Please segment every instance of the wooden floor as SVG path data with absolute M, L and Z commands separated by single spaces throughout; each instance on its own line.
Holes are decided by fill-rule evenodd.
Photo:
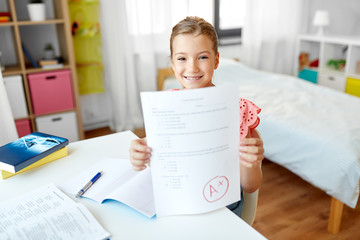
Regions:
M 278 165 L 267 160 L 263 161 L 263 172 L 264 176 L 263 183 L 259 192 L 259 199 L 256 218 L 253 227 L 269 239 L 275 240 L 292 239 L 292 240 L 301 239 L 331 240 L 340 239 L 344 240 L 351 239 L 360 239 L 360 204 L 354 209 L 344 206 L 341 231 L 337 234 L 332 234 L 327 231 L 327 227 L 331 198 L 322 191 L 314 187 L 286 169 Z
M 346 240 L 360 239 L 360 203 L 355 210 L 345 206 L 342 221 L 342 227 L 340 233 L 334 234 L 327 232 L 327 227 L 330 205 L 330 197 L 320 190 L 314 187 L 286 169 L 278 165 L 267 160 L 263 160 L 263 168 L 264 180 L 259 192 L 259 199 L 256 218 L 253 227 L 259 232 L 267 238 L 273 240 L 302 240 L 306 239 L 317 240 L 333 240 L 337 239 Z M 108 128 L 90 131 L 85 133 L 86 138 L 94 137 L 112 133 Z M 140 137 L 144 137 L 144 132 L 141 128 L 133 132 Z
M 107 127 L 103 127 L 105 128 L 94 129 L 94 130 L 85 131 L 85 139 L 87 139 L 91 138 L 105 135 L 113 133 L 115 133 Z M 137 136 L 141 138 L 145 136 L 145 132 L 144 129 L 137 129 L 133 131 Z

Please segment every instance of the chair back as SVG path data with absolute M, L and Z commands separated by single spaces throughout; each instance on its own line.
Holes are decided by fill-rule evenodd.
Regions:
M 245 190 L 243 195 L 244 201 L 244 203 L 241 215 L 241 217 L 244 221 L 250 225 L 252 225 L 254 221 L 256 213 L 257 206 L 258 200 L 258 194 L 259 190 L 254 191 L 256 192 L 250 193 L 246 193 Z

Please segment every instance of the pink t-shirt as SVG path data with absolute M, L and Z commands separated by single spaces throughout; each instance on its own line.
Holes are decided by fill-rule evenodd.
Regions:
M 261 111 L 261 109 L 252 102 L 249 100 L 242 98 L 239 99 L 240 111 L 240 118 L 242 119 L 240 127 L 240 140 L 244 139 L 248 133 L 249 128 L 251 130 L 250 131 L 254 129 L 258 126 L 260 122 L 260 117 L 259 119 L 258 115 Z
M 244 139 L 248 133 L 248 132 L 250 128 L 250 131 L 255 129 L 259 124 L 260 123 L 260 119 L 258 115 L 261 111 L 261 109 L 252 102 L 249 100 L 242 98 L 239 99 L 240 111 L 240 117 L 241 121 L 240 130 L 240 140 Z M 167 91 L 176 91 L 181 89 L 171 89 Z

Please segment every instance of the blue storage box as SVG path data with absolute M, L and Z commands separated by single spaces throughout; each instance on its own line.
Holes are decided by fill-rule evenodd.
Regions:
M 314 70 L 309 69 L 305 69 L 301 71 L 299 71 L 298 76 L 300 78 L 316 84 L 317 84 L 317 78 L 318 72 Z

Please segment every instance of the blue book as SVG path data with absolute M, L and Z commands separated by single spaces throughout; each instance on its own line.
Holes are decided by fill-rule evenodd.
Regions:
M 36 62 L 32 57 L 27 49 L 23 43 L 22 44 L 22 48 L 24 52 L 28 59 L 31 63 L 34 68 L 39 68 L 38 64 Z
M 0 169 L 13 173 L 15 173 L 30 165 L 54 152 L 60 149 L 69 144 L 68 139 L 44 133 L 39 132 L 35 132 L 18 139 L 1 147 L 0 148 Z

